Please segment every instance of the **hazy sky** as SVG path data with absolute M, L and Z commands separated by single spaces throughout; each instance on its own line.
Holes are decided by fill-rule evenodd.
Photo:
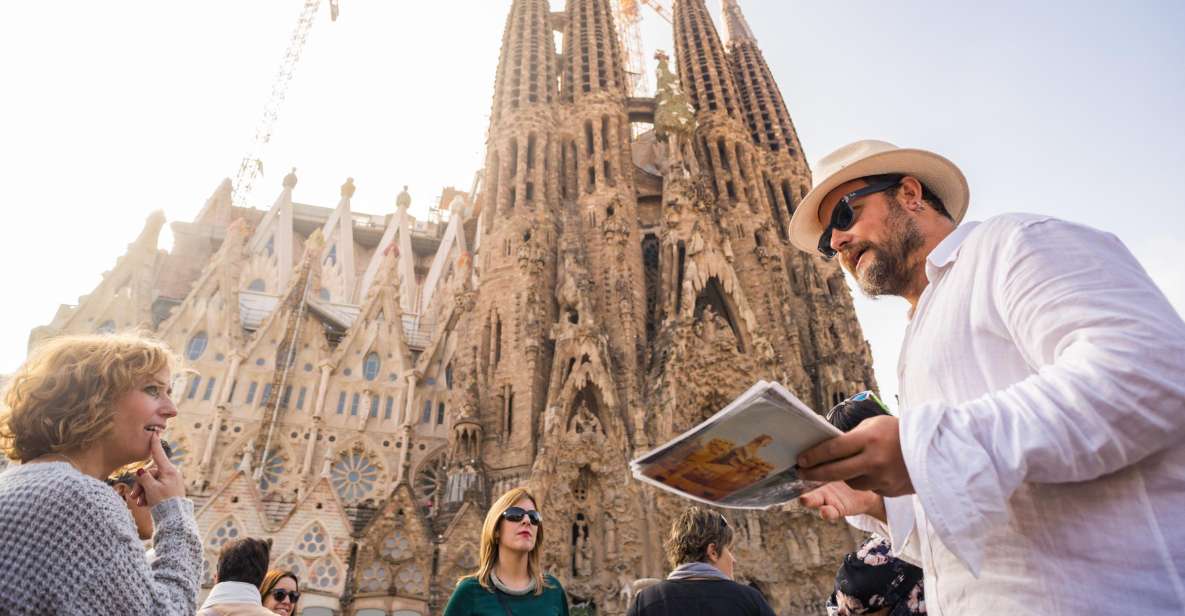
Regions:
M 912 2 L 741 0 L 786 99 L 810 162 L 855 139 L 876 138 L 942 152 L 962 167 L 971 184 L 970 221 L 1013 210 L 1053 214 L 1113 232 L 1129 246 L 1180 311 L 1185 310 L 1184 209 L 1185 144 L 1185 2 Z M 298 1 L 109 2 L 41 0 L 6 4 L 0 31 L 0 197 L 4 199 L 5 235 L 0 247 L 7 301 L 0 327 L 0 373 L 14 370 L 24 358 L 29 329 L 50 322 L 57 307 L 91 291 L 138 232 L 151 209 L 164 209 L 169 220 L 191 220 L 222 178 L 233 175 L 247 149 L 302 2 Z M 333 24 L 323 6 L 281 112 L 253 201 L 259 208 L 270 205 L 289 166 L 298 167 L 297 201 L 332 206 L 347 175 L 357 180 L 356 211 L 390 213 L 401 185 L 408 184 L 419 214 L 446 184 L 468 189 L 481 161 L 497 56 L 509 0 L 342 0 L 342 16 Z M 889 401 L 896 392 L 896 358 L 905 322 L 903 301 L 858 299 L 857 311 L 873 349 L 879 383 Z M 647 12 L 646 46 L 671 50 L 669 26 Z

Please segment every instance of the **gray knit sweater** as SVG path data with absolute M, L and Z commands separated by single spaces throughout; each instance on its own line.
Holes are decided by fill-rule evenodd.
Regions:
M 149 566 L 126 506 L 112 488 L 61 461 L 17 466 L 0 474 L 0 614 L 17 616 L 51 614 L 89 616 L 100 614 L 155 615 L 192 615 L 196 612 L 201 562 L 201 546 L 191 500 L 171 497 L 151 510 L 156 526 L 154 538 L 156 560 Z

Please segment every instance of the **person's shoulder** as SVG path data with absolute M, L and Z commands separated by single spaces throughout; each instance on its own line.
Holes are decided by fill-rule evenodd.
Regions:
M 1067 234 L 1112 235 L 1084 224 L 1046 215 L 1027 213 L 1007 213 L 991 217 L 977 224 L 976 228 L 971 231 L 969 238 L 984 239 L 1001 239 L 1038 233 L 1044 236 L 1052 233 Z
M 481 586 L 477 576 L 470 575 L 459 579 L 454 589 L 454 593 L 466 593 L 478 590 L 484 590 Z
M 556 588 L 562 591 L 563 587 L 561 583 L 558 578 L 553 575 L 549 574 L 544 574 L 545 587 L 550 588 Z
M 75 517 L 80 506 L 109 506 L 119 501 L 114 491 L 104 483 L 81 473 L 67 463 L 49 462 L 23 465 L 6 473 L 0 486 L 0 499 L 15 503 L 24 503 L 24 512 L 29 513 L 35 511 L 41 514 L 58 510 L 69 513 L 71 517 Z

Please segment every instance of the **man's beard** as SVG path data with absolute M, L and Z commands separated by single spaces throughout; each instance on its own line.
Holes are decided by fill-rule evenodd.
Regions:
M 900 205 L 890 200 L 886 222 L 887 240 L 882 246 L 867 240 L 844 247 L 842 261 L 844 266 L 853 276 L 864 293 L 873 298 L 883 295 L 903 296 L 913 280 L 909 257 L 924 244 L 924 238 L 915 220 L 907 214 Z M 873 260 L 858 273 L 854 262 L 849 260 L 867 250 L 871 250 L 864 258 Z

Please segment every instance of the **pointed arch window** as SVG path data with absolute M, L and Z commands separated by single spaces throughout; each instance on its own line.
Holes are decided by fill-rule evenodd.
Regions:
M 330 249 L 324 263 L 330 265 L 336 265 L 337 261 L 336 243 Z
M 266 292 L 266 284 L 264 280 L 259 278 L 256 278 L 250 282 L 247 288 L 248 291 L 259 292 Z
M 191 361 L 196 360 L 202 356 L 208 344 L 208 337 L 207 332 L 203 330 L 195 334 L 189 341 L 186 348 L 186 357 Z
M 97 329 L 95 333 L 102 334 L 107 334 L 114 333 L 116 329 L 115 321 L 111 320 L 107 320 L 100 324 Z
M 381 368 L 381 361 L 378 353 L 372 351 L 365 357 L 363 369 L 364 378 L 369 381 L 372 381 L 376 379 Z
M 275 243 L 274 239 L 274 235 L 268 238 L 268 240 L 265 246 L 266 251 L 268 256 L 270 257 L 274 255 Z
M 318 296 L 322 301 L 329 302 L 331 299 L 331 294 L 329 289 L 323 287 L 318 291 Z

